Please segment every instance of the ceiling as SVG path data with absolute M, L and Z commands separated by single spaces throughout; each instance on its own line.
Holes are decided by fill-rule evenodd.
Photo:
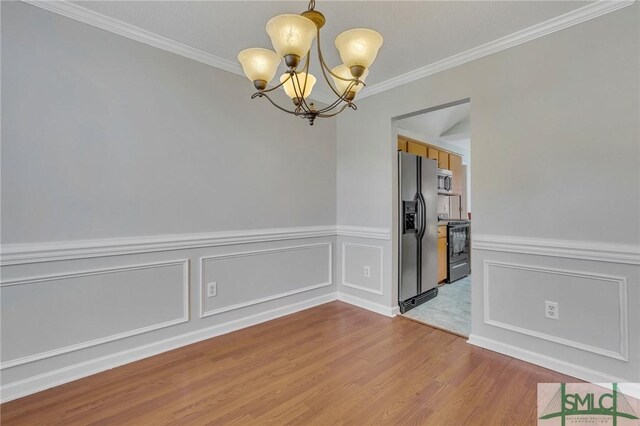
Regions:
M 396 124 L 399 128 L 408 130 L 417 134 L 424 138 L 431 143 L 438 145 L 444 143 L 458 147 L 468 153 L 470 141 L 470 102 L 465 103 L 398 120 Z
M 377 84 L 542 22 L 589 4 L 585 1 L 332 1 L 318 0 L 315 7 L 325 15 L 327 22 L 321 33 L 323 53 L 328 64 L 333 67 L 341 62 L 333 41 L 340 32 L 356 27 L 367 27 L 379 31 L 384 37 L 384 42 L 367 80 L 368 85 Z M 266 23 L 273 16 L 284 13 L 299 13 L 307 9 L 307 1 L 108 1 L 77 1 L 73 3 L 107 16 L 174 40 L 213 55 L 235 62 L 238 51 L 250 47 L 272 47 L 264 28 Z

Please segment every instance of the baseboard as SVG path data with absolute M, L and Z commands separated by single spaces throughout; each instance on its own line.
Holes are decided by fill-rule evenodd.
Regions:
M 581 367 L 571 363 L 514 346 L 491 339 L 471 334 L 467 342 L 473 345 L 509 356 L 564 374 L 593 383 L 627 383 L 631 381 L 616 377 L 604 372 L 590 369 L 585 367 Z
M 1 389 L 0 402 L 6 402 L 76 380 L 107 370 L 191 344 L 251 326 L 336 300 L 336 292 L 331 293 L 256 314 L 243 318 L 203 329 L 113 354 L 76 364 L 5 385 Z
M 341 292 L 337 292 L 337 299 L 346 303 L 389 317 L 395 317 L 399 312 L 399 307 L 389 307 Z

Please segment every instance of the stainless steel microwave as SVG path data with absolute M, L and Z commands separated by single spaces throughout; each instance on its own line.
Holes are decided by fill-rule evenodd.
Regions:
M 437 169 L 438 193 L 445 194 L 450 194 L 453 192 L 452 187 L 452 173 L 450 170 L 442 169 Z

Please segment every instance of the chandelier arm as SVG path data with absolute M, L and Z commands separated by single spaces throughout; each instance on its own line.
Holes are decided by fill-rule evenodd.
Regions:
M 312 108 L 307 104 L 306 100 L 303 95 L 305 93 L 309 75 L 310 60 L 311 54 L 311 48 L 307 54 L 307 55 L 307 56 L 303 70 L 305 73 L 305 78 L 304 87 L 300 86 L 298 75 L 296 73 L 296 80 L 298 84 L 298 88 L 302 87 L 302 92 L 299 97 L 300 101 L 300 105 L 303 105 L 303 110 L 309 113 L 313 112 Z M 294 83 L 294 92 L 296 85 Z M 297 90 L 296 93 L 297 95 Z
M 300 94 L 298 90 L 300 87 L 300 83 L 297 72 L 292 75 L 292 78 L 295 78 L 295 81 L 293 85 L 294 93 L 299 101 L 296 107 L 296 111 L 301 110 L 306 113 L 311 112 L 311 110 L 307 104 L 303 97 L 304 89 Z
M 284 108 L 275 103 L 268 95 L 263 92 L 256 92 L 252 97 L 252 98 L 257 97 L 264 97 L 268 99 L 275 107 L 287 113 L 298 116 L 301 115 L 299 112 L 291 111 Z
M 329 72 L 333 75 L 324 61 L 323 56 L 321 51 L 320 40 L 320 29 L 318 29 L 316 39 L 317 37 L 317 47 L 320 66 L 323 76 L 326 82 L 334 93 L 336 95 L 339 97 L 342 97 L 346 94 L 341 94 L 335 89 L 331 83 L 329 78 L 327 76 L 325 69 L 330 71 Z
M 337 115 L 344 111 L 350 104 L 344 104 L 341 109 L 334 113 L 330 114 L 326 114 L 322 113 L 321 115 L 319 112 L 318 117 L 323 118 L 329 118 Z
M 304 87 L 300 86 L 300 82 L 298 80 L 298 87 L 302 87 L 302 95 L 307 91 L 307 83 L 309 80 L 309 68 L 311 65 L 311 48 L 309 48 L 309 52 L 307 54 L 307 60 L 305 61 L 304 68 L 305 77 L 304 80 Z M 302 99 L 302 103 L 306 112 L 313 112 L 313 109 L 307 104 L 307 100 L 302 96 L 300 96 L 300 99 Z
M 257 93 L 268 93 L 273 91 L 283 86 L 291 77 L 291 75 L 288 75 L 290 76 L 279 84 L 269 89 L 265 89 Z
M 332 110 L 339 106 L 342 101 L 347 102 L 347 106 L 348 105 L 348 101 L 342 97 L 339 97 L 338 99 L 328 106 L 317 111 L 320 113 L 324 113 Z
M 347 105 L 351 103 L 352 102 L 348 100 L 347 101 L 346 96 L 351 90 L 355 84 L 355 82 L 351 82 L 342 95 L 337 95 L 340 97 L 330 105 L 318 111 L 321 113 L 324 113 L 329 111 L 335 108 L 343 101 L 347 103 Z

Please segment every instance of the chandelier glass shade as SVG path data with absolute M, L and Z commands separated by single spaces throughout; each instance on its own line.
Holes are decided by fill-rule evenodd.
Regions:
M 341 33 L 334 42 L 343 63 L 331 69 L 325 64 L 320 45 L 320 30 L 325 22 L 324 16 L 315 9 L 315 0 L 311 0 L 308 9 L 300 15 L 286 14 L 275 16 L 266 23 L 266 31 L 270 38 L 275 51 L 261 48 L 245 49 L 238 54 L 238 59 L 247 78 L 252 81 L 257 92 L 252 95 L 252 99 L 265 97 L 276 107 L 284 112 L 308 119 L 312 126 L 316 118 L 333 117 L 348 108 L 358 109 L 353 102 L 357 93 L 365 86 L 364 82 L 383 42 L 383 37 L 374 30 L 362 28 L 351 29 Z M 307 101 L 317 81 L 316 77 L 309 73 L 309 67 L 311 60 L 311 46 L 315 38 L 317 45 L 318 62 L 325 81 L 337 98 L 325 107 L 317 109 L 313 103 Z M 281 87 L 292 100 L 293 106 L 288 108 L 278 105 L 268 94 Z M 279 79 L 280 83 L 272 87 L 268 87 L 276 74 L 283 59 L 287 68 Z

